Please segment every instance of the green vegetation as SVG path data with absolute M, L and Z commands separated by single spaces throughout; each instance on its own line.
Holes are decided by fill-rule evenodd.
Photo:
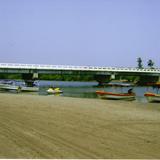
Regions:
M 145 68 L 143 66 L 143 62 L 140 56 L 139 58 L 138 56 L 137 61 L 139 70 L 140 69 Z M 154 60 L 149 59 L 147 62 L 147 67 L 151 68 L 152 70 L 154 68 L 154 64 L 156 64 L 152 61 Z
M 143 68 L 142 60 L 141 57 L 138 57 L 137 59 L 138 67 L 139 69 Z
M 95 81 L 94 77 L 90 75 L 62 75 L 54 74 L 56 75 L 50 74 L 39 74 L 39 75 L 38 79 L 41 80 L 48 80 L 63 81 Z M 23 79 L 21 74 L 12 74 L 4 73 L 0 73 L 0 79 Z
M 139 76 L 117 76 L 116 79 L 117 79 L 129 82 L 136 83 L 139 81 Z
M 57 81 L 61 80 L 64 81 L 94 81 L 94 77 L 90 75 L 59 75 L 55 74 L 57 75 L 45 74 L 40 75 L 42 74 L 40 74 L 38 79 L 43 80 L 53 80 Z
M 21 74 L 14 74 L 4 73 L 0 73 L 0 79 L 21 79 Z
M 156 83 L 158 80 L 158 76 L 140 76 L 138 81 L 137 82 L 138 85 L 146 85 L 152 83 Z
M 152 70 L 154 67 L 153 68 L 154 64 L 154 63 L 150 58 L 147 63 L 148 67 L 150 67 Z

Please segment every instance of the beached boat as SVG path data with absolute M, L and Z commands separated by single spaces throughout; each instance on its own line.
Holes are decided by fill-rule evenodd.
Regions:
M 134 100 L 135 98 L 135 93 L 116 93 L 110 92 L 100 91 L 96 91 L 96 93 L 100 98 L 105 99 L 121 100 Z
M 19 92 L 21 89 L 21 87 L 16 85 L 8 84 L 0 84 L 0 89 L 3 90 L 14 90 Z
M 25 82 L 21 83 L 20 82 L 21 91 L 24 92 L 38 92 L 39 90 L 39 85 L 37 81 L 33 83 L 33 86 L 28 86 Z
M 38 92 L 39 91 L 39 87 L 33 87 L 21 86 L 21 91 L 24 92 Z
M 144 95 L 147 99 L 149 102 L 160 102 L 160 96 L 159 92 L 160 86 L 160 82 L 155 82 L 157 83 L 147 83 L 152 86 L 154 90 L 155 88 L 156 92 L 157 93 L 151 92 L 149 91 L 144 94 Z
M 61 91 L 60 88 L 49 88 L 47 91 L 48 94 L 58 94 L 63 93 L 62 89 Z
M 144 95 L 147 99 L 149 102 L 160 102 L 160 94 L 158 94 L 150 92 L 146 92 Z

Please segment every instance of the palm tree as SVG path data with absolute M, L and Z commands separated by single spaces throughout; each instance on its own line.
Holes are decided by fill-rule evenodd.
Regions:
M 139 69 L 143 68 L 142 60 L 140 56 L 138 59 L 137 57 L 138 67 Z
M 148 67 L 153 68 L 154 68 L 153 65 L 154 67 L 154 63 L 150 58 L 147 63 Z

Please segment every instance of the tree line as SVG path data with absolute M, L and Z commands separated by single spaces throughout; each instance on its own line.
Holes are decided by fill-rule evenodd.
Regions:
M 137 60 L 139 70 L 140 69 L 145 68 L 143 66 L 143 62 L 141 57 L 138 57 Z M 147 66 L 152 69 L 154 69 L 154 64 L 156 64 L 152 61 L 154 60 L 149 59 L 147 62 Z
M 55 74 L 39 74 L 38 77 L 39 80 L 48 80 L 63 81 L 95 81 L 94 76 L 92 75 L 71 75 Z M 22 79 L 22 75 L 20 74 L 15 74 L 11 73 L 13 74 L 5 73 L 0 73 L 0 79 L 13 79 L 18 80 Z

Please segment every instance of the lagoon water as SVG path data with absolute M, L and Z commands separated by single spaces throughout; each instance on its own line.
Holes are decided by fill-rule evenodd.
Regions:
M 145 97 L 144 98 L 144 93 L 148 91 L 150 91 L 157 92 L 152 87 L 148 87 L 142 86 L 144 87 L 139 86 L 131 87 L 122 87 L 112 86 L 98 87 L 98 83 L 96 82 L 75 82 L 57 81 L 39 81 L 40 90 L 39 93 L 41 95 L 47 95 L 46 91 L 48 87 L 52 86 L 61 88 L 63 91 L 63 92 L 62 96 L 73 97 L 90 98 L 98 98 L 95 92 L 95 91 L 100 90 L 110 91 L 115 92 L 126 92 L 129 90 L 127 89 L 133 88 L 133 90 L 136 94 L 136 100 L 134 101 L 146 103 L 147 101 Z
M 147 87 L 143 86 L 144 87 L 139 86 L 129 87 L 108 86 L 102 87 L 98 87 L 98 83 L 96 82 L 81 82 L 63 81 L 49 81 L 39 80 L 41 81 L 37 81 L 37 83 L 39 86 L 39 93 L 23 92 L 19 94 L 37 94 L 47 96 L 55 96 L 53 95 L 48 95 L 46 91 L 49 87 L 53 86 L 54 87 L 59 87 L 63 92 L 63 94 L 59 95 L 55 95 L 58 96 L 74 97 L 89 98 L 98 98 L 95 92 L 95 91 L 100 90 L 115 92 L 119 92 L 119 93 L 128 91 L 128 89 L 133 88 L 133 90 L 136 94 L 136 100 L 134 101 L 145 103 L 147 102 L 146 98 L 144 97 L 144 93 L 148 91 L 156 92 L 156 90 L 151 87 Z M 18 85 L 20 85 L 25 82 L 22 81 L 16 81 L 17 86 Z

